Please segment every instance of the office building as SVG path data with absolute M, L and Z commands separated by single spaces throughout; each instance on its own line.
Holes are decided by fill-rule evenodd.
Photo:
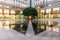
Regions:
M 8 28 L 6 29 L 11 28 L 12 28 L 16 25 L 13 24 L 16 24 L 16 20 L 14 19 L 24 18 L 24 16 L 22 14 L 23 9 L 27 7 L 28 5 L 27 4 L 27 0 L 0 0 L 0 21 L 1 19 L 0 24 L 0 28 Z M 21 22 L 23 22 L 22 20 Z
M 52 27 L 60 24 L 60 20 L 59 22 L 60 16 L 60 0 L 35 0 L 35 7 L 38 11 L 38 19 L 40 19 L 39 22 L 40 20 L 39 24 L 43 23 L 42 24 L 42 26 L 39 27 L 43 29 L 46 28 L 47 30 L 51 30 L 51 26 Z M 54 29 L 57 33 L 59 30 L 59 28 L 54 28 Z M 43 25 L 43 24 L 44 24 L 45 25 Z

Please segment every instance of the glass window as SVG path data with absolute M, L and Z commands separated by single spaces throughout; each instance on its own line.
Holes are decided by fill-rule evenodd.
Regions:
M 45 2 L 49 2 L 51 0 L 45 0 Z
M 14 6 L 10 6 L 11 9 L 16 7 Z
M 57 6 L 60 5 L 60 2 L 55 2 L 54 1 L 53 6 Z
M 14 29 L 15 27 L 15 25 L 11 25 L 11 29 Z
M 2 14 L 0 14 L 0 18 L 2 18 Z
M 46 8 L 47 7 L 51 6 L 51 4 L 46 4 Z
M 5 5 L 4 6 L 5 8 L 9 8 L 9 6 Z
M 2 13 L 2 9 L 0 9 L 0 13 Z
M 58 8 L 53 8 L 53 11 L 58 10 L 60 9 Z
M 16 11 L 16 14 L 20 14 L 20 11 Z
M 9 10 L 8 9 L 4 9 L 4 13 L 9 13 Z
M 59 13 L 59 7 L 57 8 L 53 8 L 53 13 Z
M 5 14 L 4 17 L 5 18 L 9 18 L 9 14 Z
M 16 0 L 16 2 L 20 2 L 20 0 Z
M 40 4 L 43 4 L 43 1 L 40 1 Z
M 12 19 L 15 19 L 16 16 L 14 15 L 10 15 L 11 20 Z
M 14 1 L 16 0 L 12 0 Z
M 52 6 L 50 3 L 49 6 Z
M 46 13 L 51 13 L 51 9 L 46 9 Z
M 7 8 L 9 8 L 9 6 L 4 6 Z
M 48 5 L 50 4 L 46 4 L 46 7 L 50 6 Z
M 20 15 L 21 14 L 24 12 L 20 11 Z
M 42 10 L 40 11 L 44 13 L 45 11 L 46 10 Z
M 1 27 L 2 25 L 3 27 L 3 24 L 1 20 L 0 23 L 0 29 Z
M 45 2 L 49 2 L 54 0 L 45 0 Z
M 40 7 L 40 8 L 44 8 L 46 6 L 43 5 L 41 6 Z
M 9 21 L 5 21 L 5 25 L 9 25 Z
M 15 10 L 11 10 L 11 14 L 15 14 Z
M 15 20 L 13 21 L 14 20 L 10 21 L 10 24 L 15 24 Z
M 39 6 L 36 8 L 41 8 Z

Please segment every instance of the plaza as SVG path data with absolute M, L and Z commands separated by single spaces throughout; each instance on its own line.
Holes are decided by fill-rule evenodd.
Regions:
M 60 0 L 0 0 L 0 40 L 60 40 Z M 32 12 L 33 15 L 31 15 L 27 14 L 27 11 L 29 14 L 28 10 L 27 10 L 26 14 L 30 16 L 27 16 L 23 14 L 25 8 L 29 8 L 30 7 L 36 9 L 35 12 L 37 9 L 37 13 L 35 17 L 34 14 L 36 13 Z
M 14 30 L 8 29 L 9 30 L 5 29 L 0 29 L 0 40 L 60 40 L 60 33 L 56 32 L 51 31 L 53 30 L 49 31 L 47 30 L 43 32 L 36 35 L 29 33 L 27 29 L 27 31 L 26 35 L 24 35 L 21 33 Z M 57 27 L 60 28 L 60 26 Z M 33 30 L 32 33 L 34 33 Z M 30 30 L 32 30 L 31 28 Z M 30 25 L 30 24 L 29 23 L 29 25 Z M 56 27 L 56 26 L 55 25 L 55 27 Z

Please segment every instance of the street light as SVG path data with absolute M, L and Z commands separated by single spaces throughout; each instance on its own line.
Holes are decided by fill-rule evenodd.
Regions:
M 22 12 L 21 10 L 20 14 L 24 13 Z
M 31 0 L 30 1 L 30 8 L 31 6 Z

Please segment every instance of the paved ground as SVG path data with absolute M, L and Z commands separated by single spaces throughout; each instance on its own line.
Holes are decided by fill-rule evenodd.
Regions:
M 0 40 L 60 40 L 60 35 L 54 35 L 54 34 L 52 34 L 51 32 L 48 31 L 43 32 L 42 34 L 38 34 L 38 35 L 32 35 L 32 34 L 30 35 L 30 34 L 24 35 L 16 31 L 12 30 L 7 31 L 7 30 L 4 29 L 0 29 Z M 43 36 L 42 34 L 44 34 Z M 48 35 L 49 34 L 49 35 Z M 48 36 L 47 36 L 48 35 Z
M 31 34 L 29 35 L 34 35 L 35 34 L 31 23 L 28 25 L 28 27 L 26 35 Z
M 0 40 L 60 40 L 60 33 L 58 32 L 49 31 L 47 30 L 37 35 L 29 34 L 27 31 L 26 35 L 20 33 L 16 31 L 12 30 L 0 29 Z M 59 25 L 58 27 L 60 28 Z

